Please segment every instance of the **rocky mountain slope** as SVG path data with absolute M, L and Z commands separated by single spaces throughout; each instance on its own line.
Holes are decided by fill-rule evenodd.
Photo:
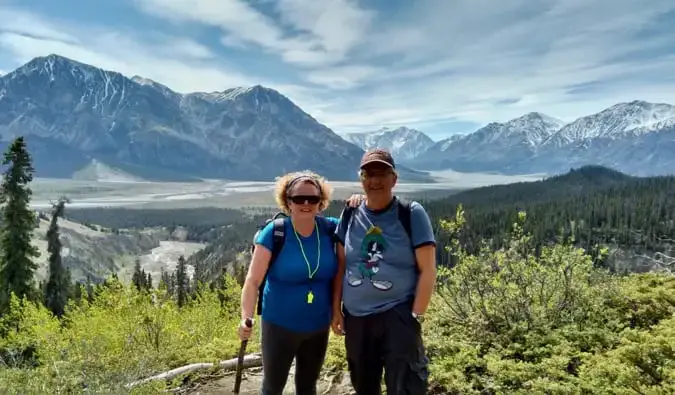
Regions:
M 193 253 L 203 248 L 205 244 L 184 242 L 179 240 L 167 230 L 159 228 L 155 229 L 116 232 L 93 225 L 86 225 L 61 218 L 58 223 L 62 248 L 62 258 L 65 265 L 70 268 L 72 279 L 77 280 L 85 280 L 89 278 L 93 281 L 100 281 L 113 273 L 118 273 L 121 279 L 129 280 L 133 271 L 134 259 L 139 258 L 145 271 L 152 274 L 153 279 L 158 281 L 161 268 L 172 272 L 179 254 L 183 254 L 188 258 Z M 33 244 L 38 248 L 40 255 L 36 260 L 39 266 L 36 276 L 39 281 L 45 279 L 48 274 L 48 256 L 46 235 L 49 225 L 49 214 L 42 214 L 39 219 L 39 224 L 33 235 Z
M 458 171 L 490 171 L 510 174 L 535 173 L 561 173 L 573 167 L 588 165 L 602 165 L 630 174 L 643 176 L 675 173 L 675 116 L 675 105 L 634 101 L 617 104 L 598 113 L 582 117 L 568 124 L 539 113 L 531 113 L 503 124 L 492 123 L 468 135 L 450 140 L 440 141 L 413 160 L 413 165 L 420 169 L 452 169 Z
M 33 156 L 37 175 L 44 177 L 70 177 L 95 161 L 119 172 L 147 179 L 180 180 L 203 178 L 225 178 L 241 180 L 270 180 L 286 171 L 312 169 L 334 180 L 353 180 L 363 151 L 317 121 L 276 90 L 258 86 L 228 89 L 222 92 L 179 94 L 165 86 L 138 76 L 128 78 L 117 72 L 104 70 L 56 55 L 36 58 L 14 71 L 0 78 L 0 139 L 4 145 L 17 135 L 24 135 Z M 405 175 L 425 177 L 421 173 L 409 171 Z
M 395 129 L 383 128 L 373 132 L 349 133 L 344 135 L 345 140 L 351 142 L 365 150 L 373 148 L 383 148 L 389 150 L 397 161 L 403 162 L 411 160 L 418 156 L 435 144 L 434 141 L 421 131 L 405 127 L 400 127 Z
M 527 158 L 536 154 L 539 146 L 563 126 L 564 122 L 540 113 L 533 112 L 504 123 L 491 123 L 480 129 L 470 134 L 440 141 L 417 158 L 414 163 L 421 168 L 445 169 L 450 168 L 454 170 L 476 172 L 500 170 L 506 172 L 512 169 L 512 166 L 523 158 Z

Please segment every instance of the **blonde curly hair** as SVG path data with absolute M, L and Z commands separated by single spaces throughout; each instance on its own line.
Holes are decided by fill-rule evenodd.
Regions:
M 296 182 L 310 183 L 315 185 L 319 190 L 321 196 L 321 200 L 319 204 L 319 211 L 325 210 L 329 205 L 333 190 L 326 180 L 326 179 L 314 172 L 307 170 L 304 171 L 288 173 L 276 179 L 275 194 L 275 199 L 280 209 L 286 214 L 290 214 L 290 209 L 288 205 L 288 197 L 289 187 Z

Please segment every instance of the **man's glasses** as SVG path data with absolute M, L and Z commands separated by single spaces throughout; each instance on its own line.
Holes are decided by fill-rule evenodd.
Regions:
M 362 179 L 375 178 L 383 178 L 391 174 L 393 174 L 393 171 L 389 170 L 382 170 L 378 171 L 368 170 L 362 170 L 358 173 Z
M 321 196 L 311 195 L 298 195 L 290 197 L 289 196 L 289 200 L 291 200 L 294 204 L 298 204 L 298 205 L 307 203 L 308 204 L 314 205 L 318 204 L 321 200 Z

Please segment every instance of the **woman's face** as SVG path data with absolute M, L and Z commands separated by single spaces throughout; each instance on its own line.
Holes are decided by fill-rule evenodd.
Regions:
M 288 194 L 289 206 L 291 214 L 298 216 L 310 216 L 312 217 L 318 214 L 319 210 L 319 204 L 322 197 L 317 186 L 308 181 L 298 183 L 292 187 Z

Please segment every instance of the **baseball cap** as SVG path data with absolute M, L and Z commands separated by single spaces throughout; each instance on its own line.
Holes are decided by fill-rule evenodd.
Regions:
M 384 164 L 394 169 L 395 169 L 395 164 L 394 160 L 392 156 L 388 151 L 381 149 L 372 149 L 367 151 L 366 151 L 361 160 L 360 167 L 361 169 L 367 165 L 376 162 Z

